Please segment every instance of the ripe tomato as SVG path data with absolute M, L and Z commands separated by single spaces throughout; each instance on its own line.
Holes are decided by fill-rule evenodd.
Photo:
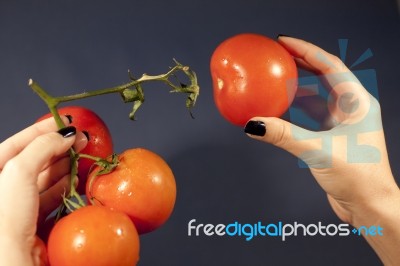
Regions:
M 273 40 L 261 35 L 248 33 L 234 36 L 226 40 L 219 45 L 214 52 L 211 58 L 210 67 L 213 84 L 214 97 L 216 105 L 223 117 L 234 124 L 242 126 L 251 118 L 255 116 L 272 116 L 279 117 L 286 111 L 292 102 L 297 88 L 297 70 L 295 62 L 291 56 L 280 44 Z
M 92 203 L 96 205 L 103 205 L 127 213 L 132 220 L 140 234 L 149 232 L 154 230 L 163 224 L 169 217 L 172 213 L 176 198 L 176 185 L 174 176 L 169 166 L 161 157 L 154 153 L 145 149 L 138 148 L 127 150 L 119 155 L 119 164 L 111 173 L 102 175 L 95 175 L 100 168 L 95 168 L 89 175 L 86 188 L 86 194 L 88 199 L 92 199 Z
M 131 266 L 137 264 L 139 257 L 139 237 L 134 225 L 126 214 L 105 207 L 95 206 L 87 206 L 81 208 L 62 218 L 55 226 L 51 232 L 48 243 L 48 255 L 51 266 L 78 266 L 85 265 L 108 266 L 112 265 L 125 266 Z
M 86 108 L 78 106 L 69 106 L 58 109 L 59 115 L 71 115 L 73 120 L 71 125 L 75 126 L 79 131 L 87 131 L 89 135 L 89 141 L 86 147 L 81 152 L 81 153 L 99 157 L 105 158 L 113 153 L 113 147 L 112 138 L 108 128 L 102 119 L 94 112 Z M 86 181 L 88 173 L 93 163 L 93 161 L 89 159 L 83 158 L 79 160 L 78 169 L 79 182 L 77 190 L 80 194 L 84 194 L 85 192 Z M 47 114 L 39 119 L 39 121 L 51 116 L 51 114 Z
M 47 251 L 45 243 L 37 236 L 35 236 L 35 240 L 34 245 L 32 249 L 32 254 L 31 254 L 34 261 L 34 264 L 40 266 L 48 266 L 49 264 L 47 253 Z

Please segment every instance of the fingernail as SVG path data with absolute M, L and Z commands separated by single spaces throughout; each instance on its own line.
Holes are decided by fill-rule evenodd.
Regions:
M 278 39 L 280 38 L 278 37 L 291 37 L 291 36 L 283 34 L 279 34 L 275 37 Z
M 67 138 L 75 135 L 76 133 L 76 128 L 72 126 L 67 126 L 69 127 L 65 127 L 59 130 L 58 129 L 58 133 L 62 135 L 65 138 Z
M 266 132 L 266 127 L 264 122 L 260 121 L 256 121 L 250 120 L 246 125 L 244 129 L 244 132 L 252 135 L 259 136 L 264 136 Z
M 90 140 L 90 136 L 88 132 L 89 131 L 82 131 L 82 132 L 86 137 L 88 141 Z

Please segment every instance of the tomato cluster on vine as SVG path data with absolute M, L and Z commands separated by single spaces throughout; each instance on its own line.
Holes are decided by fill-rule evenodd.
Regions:
M 173 210 L 176 198 L 176 185 L 174 176 L 169 166 L 160 156 L 153 152 L 142 148 L 136 148 L 128 149 L 117 155 L 113 155 L 113 146 L 111 134 L 106 124 L 96 113 L 86 108 L 78 106 L 69 106 L 58 109 L 59 115 L 69 115 L 72 119 L 71 125 L 84 132 L 88 137 L 88 144 L 80 153 L 87 155 L 78 160 L 78 170 L 79 184 L 76 190 L 79 194 L 86 195 L 86 206 L 81 206 L 75 210 L 64 213 L 64 217 L 56 221 L 54 216 L 50 217 L 42 224 L 38 225 L 38 234 L 47 244 L 48 264 L 43 257 L 42 265 L 60 266 L 69 265 L 134 265 L 139 261 L 140 240 L 139 235 L 156 230 L 167 221 Z M 90 157 L 108 159 L 114 157 L 116 164 L 111 171 L 104 171 L 102 164 L 96 164 Z M 38 240 L 36 245 L 43 248 L 43 243 Z M 52 115 L 47 113 L 41 120 Z

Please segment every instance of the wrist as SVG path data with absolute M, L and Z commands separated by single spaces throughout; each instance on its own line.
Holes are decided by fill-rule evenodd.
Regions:
M 380 258 L 385 265 L 400 265 L 400 253 L 398 253 L 398 246 L 400 242 L 400 233 L 398 225 L 400 221 L 400 191 L 396 184 L 396 186 L 389 190 L 383 195 L 371 197 L 371 199 L 358 213 L 354 214 L 352 224 L 354 227 L 358 228 L 363 236 Z
M 398 222 L 400 222 L 400 191 L 397 185 L 395 184 L 386 189 L 384 193 L 375 193 L 374 195 L 370 195 L 364 202 L 359 204 L 360 206 L 356 207 L 357 211 L 353 212 L 352 222 L 351 222 L 353 226 L 357 227 L 382 223 L 389 225 L 398 225 Z

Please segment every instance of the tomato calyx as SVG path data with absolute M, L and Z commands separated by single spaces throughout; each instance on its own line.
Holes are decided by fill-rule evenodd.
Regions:
M 103 158 L 81 153 L 76 153 L 72 148 L 70 158 L 71 156 L 71 173 L 77 173 L 78 165 L 78 159 L 83 158 L 89 159 L 94 161 L 92 167 L 96 165 L 100 166 L 101 170 L 96 174 L 99 175 L 106 174 L 111 172 L 117 167 L 119 162 L 117 154 L 113 154 L 109 156 L 109 157 L 105 159 Z M 75 184 L 77 175 L 73 175 L 70 191 L 71 191 L 69 195 L 62 195 L 63 201 L 63 206 L 60 207 L 57 213 L 56 222 L 65 215 L 66 208 L 71 212 L 87 205 L 85 203 L 75 188 Z
M 92 168 L 96 166 L 96 165 L 100 167 L 100 171 L 99 169 L 94 175 L 93 178 L 89 180 L 89 191 L 91 191 L 92 185 L 96 177 L 110 173 L 117 167 L 119 163 L 119 159 L 117 154 L 112 154 L 109 158 L 105 159 L 100 159 L 102 158 L 97 159 L 97 160 L 91 156 L 85 156 L 86 158 L 95 159 L 95 163 L 92 166 Z M 95 199 L 90 192 L 90 196 L 88 199 L 93 205 L 93 200 Z M 90 169 L 89 173 L 93 171 Z
M 109 173 L 114 170 L 115 167 L 117 167 L 119 162 L 117 154 L 113 154 L 107 158 L 105 159 L 98 157 L 93 156 L 86 154 L 79 154 L 80 159 L 81 158 L 85 158 L 90 159 L 94 161 L 94 164 L 91 166 L 97 165 L 101 167 L 102 169 L 98 174 L 100 175 Z M 91 171 L 90 169 L 89 172 Z

